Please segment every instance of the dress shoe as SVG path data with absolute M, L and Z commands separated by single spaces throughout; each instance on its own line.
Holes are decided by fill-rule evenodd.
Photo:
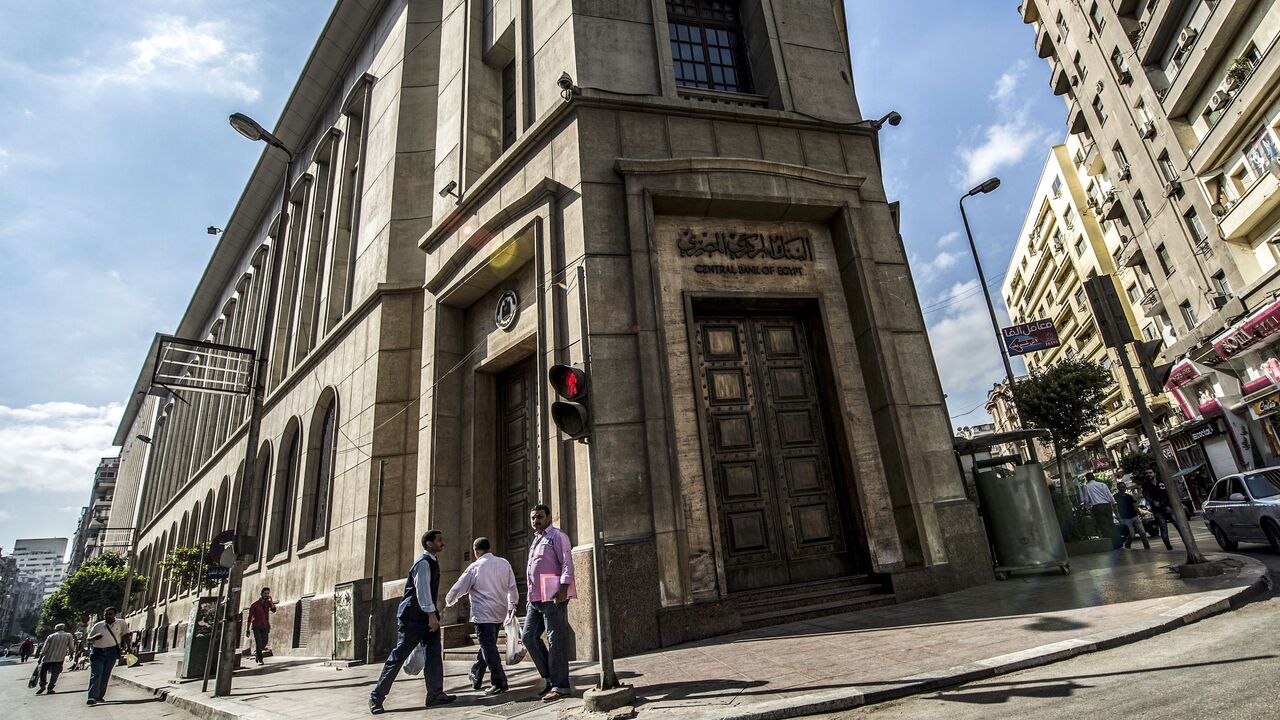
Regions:
M 508 691 L 508 687 L 492 686 L 486 690 L 484 694 L 487 696 L 494 696 L 502 694 Z
M 369 713 L 375 715 L 384 713 L 384 708 L 381 702 L 371 698 L 369 701 Z
M 442 692 L 434 695 L 430 695 L 426 698 L 425 705 L 427 706 L 448 704 L 456 700 L 456 696 L 451 695 Z

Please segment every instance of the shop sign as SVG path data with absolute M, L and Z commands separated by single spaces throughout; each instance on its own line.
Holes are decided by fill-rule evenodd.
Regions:
M 1210 437 L 1218 433 L 1218 429 L 1215 425 L 1211 424 L 1194 430 L 1189 433 L 1189 436 L 1192 441 L 1200 441 Z
M 1172 388 L 1176 388 L 1187 384 L 1201 377 L 1201 373 L 1193 362 L 1185 360 L 1172 367 L 1165 387 Z
M 680 257 L 730 261 L 698 263 L 693 270 L 699 274 L 789 276 L 800 276 L 804 274 L 804 264 L 814 259 L 811 237 L 807 234 L 769 234 L 757 232 L 724 230 L 709 231 L 686 228 L 681 230 L 676 240 L 676 246 Z M 778 265 L 763 263 L 758 261 L 780 261 L 790 264 Z
M 1224 359 L 1228 359 L 1242 352 L 1258 342 L 1280 331 L 1280 301 L 1276 301 L 1213 341 L 1213 346 L 1216 353 Z
M 1044 319 L 1000 329 L 1002 338 L 1007 351 L 1010 356 L 1022 355 L 1027 353 L 1056 347 L 1060 346 L 1060 340 L 1052 320 Z
M 1257 419 L 1274 414 L 1280 410 L 1280 393 L 1274 392 L 1269 395 L 1260 399 L 1255 400 L 1249 403 L 1249 408 L 1251 416 L 1255 419 Z

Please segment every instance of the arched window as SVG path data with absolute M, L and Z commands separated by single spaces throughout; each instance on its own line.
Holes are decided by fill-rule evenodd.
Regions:
M 276 481 L 272 500 L 271 517 L 271 537 L 268 556 L 273 556 L 288 549 L 294 501 L 296 496 L 297 481 L 301 462 L 301 434 L 299 424 L 295 418 L 286 432 L 277 466 Z
M 336 463 L 337 399 L 336 393 L 331 388 L 322 393 L 320 405 L 313 417 L 307 456 L 307 473 L 304 494 L 304 525 L 300 534 L 300 544 L 304 545 L 327 534 L 329 522 L 329 508 Z
M 231 482 L 228 477 L 224 477 L 221 481 L 219 486 L 210 534 L 210 540 L 215 535 L 230 527 L 227 516 L 228 512 L 227 504 L 228 500 L 229 487 Z
M 257 553 L 260 559 L 266 546 L 267 492 L 271 476 L 272 464 L 272 451 L 269 444 L 264 443 L 261 448 L 255 466 L 255 473 L 251 479 L 250 494 L 248 500 L 252 505 L 248 515 L 251 524 L 246 534 L 258 539 Z

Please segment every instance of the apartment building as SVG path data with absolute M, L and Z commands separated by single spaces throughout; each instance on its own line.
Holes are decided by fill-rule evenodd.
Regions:
M 1152 282 L 1141 266 L 1126 274 L 1119 267 L 1126 240 L 1121 223 L 1107 217 L 1116 199 L 1116 190 L 1105 173 L 1089 175 L 1086 146 L 1080 136 L 1072 135 L 1049 151 L 1002 283 L 1001 293 L 1014 324 L 1052 320 L 1061 345 L 1022 356 L 1031 371 L 1051 366 L 1061 358 L 1078 358 L 1102 363 L 1110 368 L 1115 381 L 1104 403 L 1106 416 L 1100 429 L 1083 438 L 1077 448 L 1065 452 L 1068 480 L 1073 480 L 1088 472 L 1112 467 L 1123 454 L 1139 449 L 1141 430 L 1135 402 L 1111 351 L 1105 347 L 1085 294 L 1084 282 L 1093 277 L 1110 276 L 1123 302 L 1134 337 L 1159 318 L 1148 317 L 1142 301 Z M 1145 397 L 1155 416 L 1163 422 L 1168 406 L 1161 388 Z M 1051 454 L 1043 460 L 1050 474 L 1056 477 L 1058 470 Z
M 451 548 L 440 558 L 446 584 L 467 565 L 470 538 L 483 534 L 522 572 L 529 506 L 544 502 L 575 542 L 579 600 L 571 604 L 579 658 L 594 654 L 593 552 L 606 553 L 615 651 L 623 654 L 835 608 L 908 599 L 986 581 L 991 573 L 984 534 L 956 469 L 942 393 L 918 305 L 897 224 L 899 208 L 885 197 L 879 162 L 880 121 L 864 120 L 855 98 L 843 6 L 826 0 L 687 0 L 529 4 L 451 0 L 339 0 L 273 133 L 297 158 L 287 178 L 283 156 L 269 147 L 252 175 L 177 330 L 180 337 L 251 348 L 260 322 L 274 326 L 260 447 L 246 448 L 244 398 L 152 388 L 155 351 L 146 359 L 117 435 L 125 450 L 121 478 L 137 484 L 140 566 L 153 582 L 130 622 L 154 648 L 176 645 L 195 598 L 157 566 L 173 547 L 200 544 L 247 513 L 246 599 L 266 584 L 280 601 L 271 643 L 278 654 L 341 655 L 353 638 L 335 638 L 334 609 L 370 593 L 393 607 L 426 528 L 444 529 Z M 590 365 L 591 444 L 575 442 L 552 422 L 551 364 Z M 276 249 L 284 254 L 276 317 L 265 317 L 265 280 Z M 466 614 L 454 607 L 442 619 L 462 627 Z M 291 210 L 276 214 L 283 183 Z
M 66 575 L 66 554 L 68 543 L 67 538 L 16 539 L 12 555 L 22 575 L 37 578 L 40 590 L 39 601 L 44 600 L 59 587 Z
M 101 553 L 107 542 L 105 533 L 114 500 L 115 488 L 119 466 L 119 457 L 101 458 L 99 464 L 95 471 L 88 504 L 82 508 L 76 532 L 72 539 L 70 556 L 67 565 L 67 573 L 73 572 L 85 561 Z M 112 542 L 112 549 L 119 550 Z
M 1143 337 L 1164 341 L 1163 360 L 1177 363 L 1167 385 L 1178 411 L 1163 431 L 1165 451 L 1186 471 L 1201 469 L 1213 476 L 1280 460 L 1263 408 L 1249 406 L 1278 392 L 1268 371 L 1271 308 L 1278 288 L 1276 194 L 1276 131 L 1280 54 L 1274 48 L 1280 25 L 1275 0 L 1025 0 L 1019 8 L 1025 21 L 1034 25 L 1037 52 L 1052 65 L 1051 87 L 1068 105 L 1068 129 L 1083 145 L 1081 156 L 1089 177 L 1106 177 L 1116 192 L 1101 214 L 1123 239 L 1116 260 L 1118 282 L 1139 298 L 1133 308 Z

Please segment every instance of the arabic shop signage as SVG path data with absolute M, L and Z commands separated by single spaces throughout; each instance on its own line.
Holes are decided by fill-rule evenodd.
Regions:
M 1191 431 L 1189 436 L 1192 441 L 1199 441 L 1212 436 L 1217 433 L 1216 427 L 1212 425 L 1207 425 L 1207 426 Z
M 1246 350 L 1257 343 L 1280 331 L 1280 301 L 1276 301 L 1223 334 L 1212 343 L 1217 355 L 1225 360 Z
M 681 230 L 676 240 L 676 246 L 681 258 L 704 258 L 709 261 L 723 261 L 698 263 L 693 269 L 697 274 L 799 276 L 804 274 L 804 264 L 813 260 L 812 240 L 808 234 L 791 235 L 778 233 L 771 234 L 745 231 L 711 231 L 686 228 Z M 766 261 L 780 261 L 788 264 L 782 265 L 772 264 Z
M 1052 320 L 1045 319 L 1003 328 L 1001 333 L 1004 344 L 1010 356 L 1021 355 L 1032 352 L 1057 347 L 1061 344 Z
M 1280 393 L 1273 393 L 1265 397 L 1249 403 L 1249 407 L 1250 413 L 1254 419 L 1257 419 L 1274 414 L 1280 409 Z

